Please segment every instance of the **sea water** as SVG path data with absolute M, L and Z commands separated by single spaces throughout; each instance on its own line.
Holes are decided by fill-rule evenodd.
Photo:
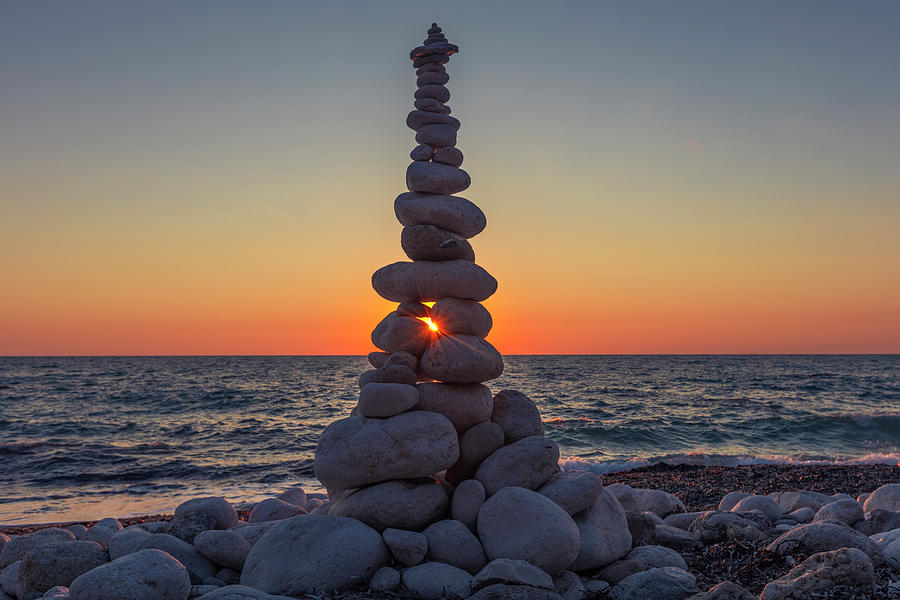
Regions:
M 317 439 L 328 422 L 347 416 L 358 398 L 357 376 L 369 367 L 364 357 L 56 357 L 52 358 L 0 358 L 0 524 L 48 522 L 168 512 L 184 499 L 201 495 L 223 495 L 236 502 L 257 500 L 297 482 L 316 490 L 312 461 Z M 489 383 L 491 390 L 518 389 L 534 400 L 542 411 L 546 433 L 559 445 L 567 464 L 604 473 L 660 462 L 732 465 L 754 463 L 900 463 L 900 355 L 836 356 L 507 356 L 504 376 Z

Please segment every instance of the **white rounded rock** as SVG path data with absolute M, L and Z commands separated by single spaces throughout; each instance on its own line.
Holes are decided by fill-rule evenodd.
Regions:
M 75 541 L 75 536 L 70 530 L 52 527 L 26 534 L 13 537 L 5 544 L 0 552 L 0 570 L 15 562 L 21 560 L 33 548 L 46 544 Z
M 686 512 L 686 508 L 682 501 L 672 494 L 662 490 L 658 490 L 642 488 L 632 488 L 632 494 L 636 508 L 635 512 L 651 512 L 663 518 L 671 514 L 679 512 Z
M 502 357 L 497 349 L 484 339 L 469 335 L 457 334 L 448 335 L 438 334 L 429 345 L 421 357 L 421 370 L 428 377 L 446 383 L 481 383 L 498 377 L 502 374 L 504 366 Z
M 232 531 L 207 530 L 198 534 L 194 541 L 194 546 L 201 554 L 217 564 L 239 572 L 243 567 L 245 560 L 251 549 L 250 543 L 242 536 Z
M 475 204 L 464 198 L 455 196 L 420 194 L 408 192 L 399 195 L 396 199 L 394 205 L 396 215 L 401 224 L 408 226 L 423 224 L 429 224 L 454 232 L 467 239 L 473 237 L 486 228 L 486 218 L 484 214 Z
M 768 545 L 766 549 L 781 555 L 801 552 L 809 554 L 834 550 L 841 548 L 856 548 L 866 553 L 875 565 L 880 565 L 883 559 L 881 552 L 873 540 L 859 532 L 847 526 L 826 522 L 815 522 L 796 527 L 783 534 Z
M 406 181 L 408 189 L 412 192 L 448 195 L 463 191 L 470 186 L 471 180 L 467 172 L 461 169 L 440 163 L 419 161 L 415 161 L 408 166 L 406 174 Z
M 433 333 L 425 322 L 417 318 L 403 315 L 395 311 L 390 313 L 380 321 L 371 334 L 371 341 L 377 347 L 389 353 L 406 352 L 418 356 L 422 353 L 434 337 Z
M 414 530 L 419 530 L 444 516 L 449 508 L 449 500 L 442 486 L 433 480 L 429 483 L 415 483 L 408 481 L 389 481 L 362 488 L 335 501 L 329 512 L 330 516 L 351 517 L 361 521 L 378 531 L 388 528 Z
M 527 396 L 515 390 L 504 390 L 494 395 L 493 412 L 490 419 L 503 429 L 506 443 L 508 444 L 529 436 L 543 436 L 544 432 L 540 413 L 537 407 Z
M 551 476 L 558 471 L 559 448 L 551 439 L 541 436 L 532 436 L 520 440 L 497 450 L 483 461 L 477 470 L 475 476 L 484 486 L 489 497 L 506 487 L 512 486 L 535 490 L 548 481 Z
M 95 568 L 81 575 L 74 580 L 69 588 L 69 600 L 188 600 L 191 588 L 190 578 L 186 569 L 179 561 L 164 551 L 153 549 L 148 549 L 133 553 Z
M 431 318 L 441 332 L 449 334 L 462 334 L 471 335 L 482 338 L 486 337 L 492 328 L 492 317 L 486 308 L 477 302 L 455 298 L 443 298 L 434 304 L 431 311 Z
M 465 570 L 474 575 L 480 571 L 488 562 L 482 546 L 478 539 L 462 522 L 452 519 L 446 519 L 434 523 L 425 528 L 423 532 L 428 541 L 428 556 L 433 561 L 449 564 Z
M 654 545 L 646 545 L 633 548 L 624 558 L 626 560 L 635 560 L 641 562 L 648 568 L 661 567 L 676 567 L 681 569 L 687 571 L 688 567 L 684 559 L 679 552 L 667 547 Z
M 471 245 L 466 239 L 451 231 L 431 225 L 415 225 L 404 227 L 401 233 L 401 246 L 407 257 L 414 261 L 435 261 L 458 260 L 475 261 L 475 254 Z
M 267 498 L 257 503 L 253 508 L 250 513 L 248 521 L 252 523 L 281 520 L 302 514 L 306 514 L 306 510 L 300 507 L 285 501 L 275 498 Z
M 579 531 L 580 546 L 578 554 L 571 566 L 571 570 L 579 571 L 600 568 L 625 556 L 631 549 L 632 539 L 625 513 L 620 503 L 604 488 L 599 494 L 591 507 L 575 515 L 574 519 Z
M 35 547 L 28 552 L 21 561 L 18 571 L 17 594 L 20 599 L 29 594 L 46 592 L 56 586 L 70 586 L 77 577 L 107 562 L 106 552 L 101 544 L 93 541 L 69 541 Z
M 208 577 L 214 576 L 219 569 L 215 564 L 197 551 L 193 545 L 169 534 L 160 533 L 152 535 L 141 542 L 136 548 L 136 553 L 142 550 L 154 549 L 163 551 L 177 559 L 188 571 L 192 582 L 198 584 Z
M 363 387 L 360 393 L 358 407 L 359 415 L 363 417 L 378 418 L 384 418 L 394 416 L 412 409 L 419 401 L 419 394 L 416 387 L 397 383 L 369 383 Z
M 463 570 L 448 564 L 433 562 L 429 562 L 405 569 L 402 573 L 402 588 L 413 597 L 424 599 L 455 598 L 468 598 L 471 594 L 472 575 Z
M 754 510 L 758 510 L 764 514 L 769 520 L 774 522 L 782 517 L 782 510 L 778 503 L 767 496 L 756 495 L 752 495 L 741 499 L 731 508 L 731 512 L 746 512 Z
M 496 584 L 513 585 L 523 585 L 541 589 L 553 590 L 553 578 L 546 572 L 526 561 L 503 558 L 492 560 L 474 576 L 472 587 L 474 591 Z
M 307 501 L 307 495 L 303 488 L 299 486 L 294 486 L 275 496 L 278 499 L 287 502 L 296 506 L 304 507 Z
M 151 533 L 137 524 L 136 526 L 130 526 L 116 533 L 110 540 L 108 551 L 111 560 L 115 560 L 135 551 L 141 543 L 152 535 Z
M 497 288 L 497 281 L 480 266 L 466 260 L 435 261 L 397 262 L 383 267 L 374 273 L 372 279 L 373 288 L 383 298 L 398 302 L 418 301 L 425 302 L 437 301 L 445 297 L 453 297 L 478 301 L 482 301 L 493 295 Z
M 382 592 L 393 592 L 398 588 L 401 582 L 401 574 L 396 569 L 386 566 L 379 569 L 371 579 L 369 586 L 372 590 Z
M 117 533 L 123 529 L 122 525 L 116 518 L 104 518 L 86 530 L 83 540 L 98 542 L 103 548 L 108 548 L 111 538 Z
M 832 519 L 841 521 L 851 526 L 863 519 L 864 515 L 862 506 L 856 500 L 850 499 L 842 499 L 826 505 L 819 509 L 814 516 L 813 521 L 819 521 Z
M 417 131 L 415 138 L 418 143 L 425 144 L 438 148 L 450 146 L 455 146 L 457 142 L 457 128 L 451 125 L 445 124 L 427 124 L 421 126 Z
M 433 412 L 443 415 L 453 424 L 457 432 L 462 433 L 474 426 L 489 420 L 492 409 L 492 396 L 489 388 L 480 384 L 468 384 L 420 383 L 413 389 L 418 395 L 413 409 Z
M 900 483 L 892 483 L 880 486 L 866 498 L 863 511 L 868 512 L 879 509 L 895 512 L 900 512 Z
M 227 529 L 234 526 L 238 521 L 238 516 L 231 504 L 221 497 L 203 497 L 189 500 L 176 507 L 174 515 L 177 517 L 199 514 L 209 516 L 215 521 L 216 529 Z
M 427 555 L 428 547 L 428 542 L 424 534 L 418 532 L 389 528 L 382 531 L 382 536 L 385 543 L 396 561 L 405 566 L 413 566 L 421 563 Z
M 482 483 L 475 479 L 470 479 L 462 482 L 455 489 L 451 501 L 451 514 L 452 518 L 463 523 L 472 531 L 476 530 L 478 512 L 487 497 Z
M 592 506 L 604 486 L 600 475 L 589 471 L 562 471 L 551 476 L 549 480 L 536 490 L 562 507 L 568 514 L 573 515 Z
M 728 512 L 742 499 L 751 495 L 749 493 L 738 491 L 732 491 L 725 495 L 721 500 L 718 506 L 718 511 Z

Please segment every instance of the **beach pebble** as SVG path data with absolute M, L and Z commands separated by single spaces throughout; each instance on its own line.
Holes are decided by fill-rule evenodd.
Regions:
M 642 545 L 653 545 L 656 541 L 656 522 L 653 517 L 660 518 L 653 513 L 625 513 L 629 531 L 631 533 L 633 546 Z
M 457 433 L 451 422 L 440 414 L 424 411 L 413 411 L 385 419 L 368 419 L 361 417 L 350 417 L 336 421 L 326 427 L 319 439 L 315 459 L 315 475 L 327 489 L 337 491 L 349 489 L 372 483 L 395 479 L 410 479 L 429 476 L 452 466 L 459 459 L 459 445 Z
M 875 543 L 869 538 L 846 525 L 827 522 L 815 522 L 799 526 L 783 534 L 768 545 L 767 549 L 780 555 L 797 553 L 798 552 L 807 554 L 835 550 L 841 548 L 856 548 L 866 553 L 875 565 L 879 565 L 882 561 L 881 552 Z
M 885 562 L 895 569 L 900 569 L 900 529 L 895 529 L 888 532 L 873 535 L 869 538 L 875 543 L 882 553 Z
M 186 600 L 190 594 L 191 584 L 187 569 L 175 558 L 166 552 L 155 549 L 145 549 L 97 567 L 79 576 L 72 582 L 69 592 L 70 600 Z
M 429 562 L 405 569 L 402 573 L 402 586 L 405 592 L 414 597 L 425 599 L 433 599 L 453 597 L 466 598 L 471 595 L 471 589 L 472 575 L 461 569 L 448 564 L 433 562 Z
M 438 148 L 450 146 L 455 146 L 457 142 L 457 128 L 446 124 L 428 124 L 420 127 L 417 132 L 415 138 L 416 142 Z
M 463 523 L 472 531 L 476 531 L 477 517 L 479 511 L 486 498 L 486 493 L 483 484 L 479 481 L 475 479 L 468 479 L 458 484 L 453 493 L 451 501 L 451 514 L 452 518 Z
M 84 525 L 78 524 L 73 524 L 66 527 L 75 535 L 76 540 L 84 540 L 87 529 Z M 0 550 L 2 550 L 2 539 L 3 535 L 0 532 Z
M 589 471 L 573 471 L 554 473 L 537 491 L 550 499 L 563 508 L 568 514 L 573 515 L 588 508 L 593 504 L 603 488 L 603 483 L 600 475 Z
M 458 130 L 460 126 L 459 120 L 446 114 L 431 111 L 413 110 L 408 115 L 406 121 L 407 126 L 414 130 L 419 130 L 424 127 L 430 125 L 443 125 L 451 127 L 454 131 Z M 444 144 L 431 144 L 427 142 L 421 142 L 432 148 L 436 146 L 441 146 Z
M 597 571 L 595 576 L 606 581 L 613 585 L 618 583 L 631 575 L 647 570 L 649 568 L 641 562 L 636 560 L 621 559 L 613 562 L 603 567 Z
M 757 495 L 751 495 L 742 499 L 729 510 L 732 512 L 744 512 L 757 510 L 763 513 L 769 521 L 774 521 L 780 519 L 783 513 L 781 508 L 777 502 L 767 496 Z
M 444 71 L 427 71 L 418 76 L 416 83 L 417 87 L 428 84 L 445 85 L 449 80 L 449 75 Z
M 357 520 L 340 517 L 311 515 L 294 517 L 277 523 L 254 545 L 245 563 L 240 583 L 274 594 L 298 595 L 306 593 L 339 591 L 356 587 L 361 581 L 369 581 L 377 570 L 389 562 L 390 554 L 379 533 Z
M 360 389 L 369 383 L 375 382 L 376 369 L 372 369 L 362 372 L 358 378 L 358 386 Z
M 448 419 L 459 433 L 465 432 L 475 425 L 486 422 L 490 419 L 492 408 L 492 396 L 489 388 L 480 384 L 464 384 L 420 383 L 415 389 L 417 393 L 417 401 L 413 409 L 435 412 L 442 415 Z
M 865 513 L 865 518 L 855 523 L 853 527 L 865 535 L 871 536 L 871 535 L 889 531 L 900 528 L 900 512 L 887 511 L 882 509 L 876 509 L 868 513 Z
M 740 491 L 734 491 L 725 495 L 721 500 L 718 506 L 718 510 L 724 512 L 728 512 L 742 499 L 751 495 Z
M 544 431 L 540 413 L 535 404 L 521 392 L 514 390 L 504 390 L 494 395 L 493 411 L 490 419 L 503 429 L 506 443 L 511 443 L 523 438 L 533 436 L 544 436 Z
M 450 146 L 437 148 L 432 158 L 433 161 L 454 167 L 458 167 L 463 163 L 464 157 L 462 152 L 457 148 Z
M 664 524 L 688 531 L 691 525 L 699 518 L 711 513 L 715 513 L 718 511 L 703 511 L 697 512 L 674 513 L 667 516 L 662 520 Z
M 136 552 L 148 549 L 162 550 L 175 558 L 188 570 L 192 583 L 199 584 L 207 577 L 214 576 L 218 568 L 215 564 L 196 550 L 193 545 L 169 534 L 159 533 L 152 535 L 141 542 L 136 548 Z
M 382 534 L 384 542 L 387 546 L 396 561 L 405 566 L 413 566 L 419 564 L 424 560 L 428 550 L 428 541 L 424 534 L 412 531 L 389 528 L 384 530 Z
M 192 499 L 185 502 L 176 507 L 175 512 L 175 517 L 197 514 L 202 514 L 212 517 L 215 523 L 216 529 L 227 529 L 234 526 L 238 521 L 238 516 L 231 504 L 221 497 L 206 497 Z
M 605 489 L 614 496 L 626 512 L 638 512 L 633 488 L 625 484 L 615 483 L 605 487 Z
M 194 541 L 194 547 L 203 555 L 218 565 L 238 571 L 242 569 L 247 556 L 251 549 L 251 545 L 240 535 L 232 531 L 211 530 L 200 533 Z
M 667 525 L 662 525 L 656 524 L 656 541 L 658 545 L 662 545 L 680 551 L 695 549 L 704 546 L 697 536 L 683 530 Z
M 229 585 L 239 584 L 240 580 L 240 572 L 227 568 L 222 568 L 216 573 L 215 578 L 225 583 L 226 586 Z
M 360 416 L 383 418 L 394 416 L 403 413 L 415 406 L 419 400 L 419 394 L 416 387 L 397 383 L 370 383 L 363 387 L 360 393 L 358 408 Z
M 380 321 L 371 334 L 371 341 L 378 348 L 391 353 L 404 351 L 416 355 L 421 355 L 433 337 L 433 334 L 425 322 L 415 317 L 404 316 L 395 311 L 390 313 Z
M 484 339 L 469 335 L 459 334 L 438 335 L 431 341 L 421 358 L 421 371 L 427 376 L 440 382 L 467 384 L 480 383 L 497 378 L 502 374 L 504 366 L 502 357 L 497 349 Z
M 673 513 L 686 512 L 686 508 L 682 501 L 672 494 L 661 490 L 638 488 L 632 488 L 632 494 L 636 508 L 635 512 L 651 512 L 663 518 Z
M 571 517 L 561 507 L 542 495 L 521 487 L 506 487 L 497 492 L 482 505 L 477 520 L 477 532 L 489 560 L 504 558 L 525 560 L 553 575 L 569 567 L 578 555 L 580 543 L 579 529 Z
M 398 262 L 381 268 L 373 274 L 372 285 L 376 292 L 385 299 L 400 302 L 417 300 L 426 302 L 435 301 L 445 297 L 453 297 L 481 301 L 491 296 L 497 290 L 497 281 L 481 267 L 469 261 L 456 260 L 437 262 L 430 261 Z
M 597 577 L 583 580 L 584 585 L 589 597 L 596 597 L 602 594 L 607 594 L 611 587 L 611 585 L 606 581 Z
M 900 512 L 900 483 L 884 484 L 871 493 L 865 501 L 864 507 L 864 511 L 868 512 L 879 509 L 895 512 Z
M 118 532 L 110 539 L 108 551 L 111 561 L 134 552 L 140 543 L 151 536 L 151 533 L 139 526 L 130 526 Z
M 407 256 L 412 260 L 436 261 L 453 260 L 475 261 L 475 253 L 470 244 L 466 239 L 451 231 L 442 229 L 432 225 L 415 225 L 402 228 L 401 237 L 401 247 Z M 441 329 L 446 333 L 452 333 L 448 330 Z
M 205 514 L 190 514 L 186 515 L 177 516 L 170 521 L 161 533 L 166 533 L 182 540 L 190 544 L 192 544 L 197 534 L 205 530 L 216 529 L 217 522 L 213 516 Z
M 586 588 L 580 577 L 575 573 L 571 571 L 563 571 L 552 578 L 553 584 L 553 591 L 557 594 L 564 600 L 584 600 L 587 594 Z
M 83 540 L 98 542 L 103 548 L 108 548 L 112 536 L 123 529 L 122 525 L 116 518 L 104 518 L 86 530 Z
M 757 597 L 749 592 L 741 586 L 730 581 L 725 581 L 714 586 L 707 591 L 689 597 L 688 600 L 757 600 Z
M 386 364 L 375 370 L 371 383 L 396 383 L 411 386 L 415 386 L 418 380 L 418 375 L 417 371 L 403 364 Z M 405 352 L 403 354 L 410 354 Z
M 421 98 L 414 101 L 414 108 L 422 110 L 447 114 L 451 114 L 451 109 L 447 106 L 435 99 L 431 98 Z
M 819 509 L 814 516 L 813 521 L 834 520 L 838 520 L 851 526 L 864 518 L 863 510 L 861 505 L 853 499 L 847 499 L 845 498 L 826 505 Z
M 464 198 L 455 196 L 419 194 L 407 192 L 401 194 L 395 199 L 394 208 L 396 216 L 400 223 L 406 226 L 422 224 L 430 224 L 453 232 L 467 239 L 473 237 L 482 231 L 486 226 L 486 218 L 484 214 L 475 204 Z
M 504 445 L 504 437 L 502 429 L 494 423 L 486 421 L 468 428 L 460 437 L 460 458 L 457 464 L 447 472 L 447 479 L 453 483 L 472 478 L 482 461 Z M 490 391 L 486 392 L 490 400 Z
M 815 553 L 795 567 L 787 574 L 781 578 L 767 583 L 760 597 L 761 600 L 793 600 L 799 598 L 809 598 L 816 594 L 829 591 L 842 587 L 861 592 L 866 589 L 874 582 L 875 576 L 872 562 L 865 553 L 855 548 L 842 548 L 837 550 Z
M 230 530 L 244 538 L 249 543 L 251 547 L 270 529 L 278 522 L 276 521 L 269 522 L 250 524 L 246 522 L 242 522 Z
M 414 94 L 414 99 L 428 98 L 432 98 L 442 103 L 447 102 L 450 98 L 450 92 L 445 86 L 436 84 L 427 84 L 417 88 Z
M 21 560 L 31 549 L 42 545 L 63 542 L 76 541 L 73 533 L 67 529 L 51 527 L 30 533 L 13 537 L 5 544 L 0 552 L 0 569 L 5 568 L 14 562 Z
M 561 600 L 561 596 L 553 591 L 529 586 L 498 584 L 494 584 L 481 589 L 470 597 L 473 600 Z
M 799 523 L 807 523 L 812 521 L 816 513 L 816 511 L 809 507 L 802 507 L 786 515 Z
M 444 519 L 428 526 L 423 532 L 428 541 L 428 558 L 432 561 L 450 564 L 474 574 L 479 572 L 488 562 L 482 546 L 477 537 L 461 522 L 451 519 Z
M 526 561 L 503 558 L 499 558 L 492 561 L 478 571 L 473 580 L 472 585 L 473 591 L 477 591 L 488 586 L 496 584 L 515 585 L 521 585 L 550 590 L 554 590 L 553 578 L 546 572 Z
M 496 451 L 486 458 L 477 469 L 475 476 L 484 486 L 488 497 L 494 495 L 502 488 L 512 486 L 534 490 L 546 483 L 552 475 L 558 472 L 559 449 L 555 442 L 543 436 L 531 436 L 517 441 Z
M 275 497 L 278 499 L 296 506 L 304 507 L 304 506 L 308 500 L 305 490 L 299 486 L 294 486 L 282 492 Z
M 39 546 L 30 550 L 21 561 L 18 571 L 17 594 L 19 598 L 35 593 L 43 594 L 55 586 L 68 586 L 79 576 L 107 562 L 107 555 L 103 545 L 93 541 L 69 541 Z
M 598 495 L 591 507 L 575 515 L 574 519 L 580 534 L 580 547 L 576 560 L 571 564 L 571 569 L 577 571 L 599 568 L 626 556 L 632 547 L 632 539 L 624 510 L 612 495 L 604 489 Z
M 783 514 L 789 514 L 800 508 L 807 507 L 811 508 L 816 511 L 823 506 L 834 501 L 831 497 L 814 492 L 806 491 L 791 491 L 789 492 L 780 492 L 767 495 L 771 498 L 776 501 L 781 509 Z
M 448 512 L 449 500 L 442 486 L 431 480 L 426 483 L 416 483 L 409 481 L 389 481 L 362 488 L 336 501 L 331 508 L 329 515 L 341 517 L 351 517 L 362 521 L 379 532 L 387 528 L 418 530 L 441 518 Z
M 662 567 L 676 567 L 681 569 L 687 571 L 688 567 L 681 554 L 674 550 L 663 546 L 652 545 L 634 547 L 624 558 L 627 560 L 634 560 L 643 563 L 647 568 Z
M 394 592 L 400 586 L 401 580 L 401 573 L 391 567 L 386 566 L 379 569 L 372 578 L 369 584 L 370 589 L 380 592 Z
M 442 333 L 453 334 L 465 334 L 485 338 L 492 328 L 492 317 L 486 308 L 478 302 L 453 298 L 444 298 L 435 303 L 431 312 L 431 317 Z
M 434 154 L 434 149 L 430 146 L 424 144 L 420 144 L 413 149 L 410 153 L 410 158 L 414 161 L 427 161 L 431 159 Z
M 18 569 L 21 564 L 21 560 L 17 560 L 0 571 L 0 592 L 8 594 L 12 596 L 17 596 Z
M 229 585 L 224 587 L 220 587 L 208 592 L 205 594 L 196 598 L 195 600 L 293 600 L 292 597 L 268 594 L 260 590 L 250 587 L 242 585 Z
M 453 194 L 463 191 L 471 185 L 471 179 L 467 172 L 461 169 L 440 163 L 415 161 L 408 166 L 406 173 L 407 188 L 412 192 L 446 195 Z
M 674 567 L 664 567 L 660 568 L 654 568 L 634 574 L 622 580 L 609 591 L 609 598 L 613 600 L 646 600 L 650 598 L 654 600 L 683 600 L 689 596 L 700 591 L 697 586 L 695 577 L 682 569 Z
M 728 539 L 729 528 L 735 525 L 744 526 L 755 526 L 754 522 L 745 519 L 739 515 L 733 512 L 724 512 L 710 511 L 698 518 L 689 526 L 688 531 L 699 538 L 701 542 L 708 545 L 722 542 Z

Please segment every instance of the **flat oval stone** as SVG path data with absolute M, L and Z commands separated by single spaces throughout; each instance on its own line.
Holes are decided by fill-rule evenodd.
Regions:
M 482 301 L 488 298 L 496 291 L 497 281 L 481 267 L 469 261 L 455 260 L 439 262 L 423 261 L 394 263 L 381 268 L 373 274 L 372 281 L 373 288 L 383 298 L 398 302 L 414 301 L 431 302 L 447 297 L 452 297 Z
M 448 55 L 440 54 L 433 54 L 419 57 L 413 61 L 413 65 L 415 68 L 419 68 L 427 64 L 434 63 L 442 65 L 448 63 L 450 58 Z
M 407 411 L 417 404 L 419 397 L 416 387 L 397 383 L 369 383 L 361 389 L 358 405 L 358 414 L 363 417 L 382 418 L 394 416 Z
M 439 163 L 418 161 L 410 164 L 407 169 L 406 178 L 407 186 L 410 191 L 446 195 L 457 193 L 467 189 L 471 182 L 469 175 L 464 170 Z
M 444 85 L 438 85 L 428 84 L 417 88 L 414 94 L 415 99 L 428 98 L 432 98 L 443 103 L 448 101 L 450 97 L 450 92 Z
M 413 110 L 408 114 L 406 122 L 407 126 L 415 131 L 427 125 L 434 124 L 440 124 L 452 126 L 456 130 L 460 128 L 460 123 L 458 119 L 445 114 L 430 111 L 418 110 Z
M 448 146 L 439 148 L 433 155 L 431 158 L 436 162 L 449 165 L 449 166 L 458 167 L 463 163 L 463 153 L 458 149 L 448 145 Z
M 574 519 L 580 533 L 580 546 L 578 555 L 570 569 L 578 571 L 599 568 L 626 556 L 632 547 L 632 538 L 624 511 L 620 503 L 604 488 L 599 494 L 590 508 L 575 515 Z
M 433 340 L 422 355 L 420 362 L 421 371 L 430 378 L 447 383 L 480 383 L 499 377 L 503 370 L 503 361 L 499 352 L 488 342 L 481 338 L 464 334 L 444 335 L 439 333 Z
M 190 596 L 191 584 L 187 569 L 176 558 L 165 552 L 155 549 L 147 549 L 130 554 L 90 570 L 76 578 L 69 588 L 69 597 L 73 600 L 145 600 L 151 598 L 161 600 L 180 600 Z
M 399 303 L 397 310 L 400 315 L 419 317 L 430 317 L 430 309 L 428 306 L 416 301 Z M 410 367 L 415 369 L 416 367 Z
M 442 298 L 432 308 L 432 319 L 441 332 L 445 333 L 474 335 L 483 338 L 487 336 L 492 327 L 492 317 L 486 308 L 477 302 L 455 298 Z
M 466 239 L 451 231 L 442 229 L 432 225 L 424 225 L 405 226 L 401 233 L 401 246 L 408 257 L 414 261 L 435 261 L 460 260 L 475 261 L 475 255 L 471 245 Z
M 450 125 L 442 124 L 430 124 L 425 125 L 418 129 L 416 136 L 416 141 L 423 144 L 427 144 L 436 147 L 456 146 L 457 138 L 457 132 L 455 128 Z
M 434 335 L 426 323 L 419 319 L 414 317 L 403 316 L 395 311 L 390 313 L 376 326 L 371 335 L 372 343 L 377 347 L 387 352 L 399 352 L 404 351 L 417 356 L 422 354 Z
M 482 462 L 475 476 L 484 486 L 488 496 L 492 496 L 503 488 L 512 486 L 535 490 L 544 484 L 558 471 L 559 448 L 551 439 L 541 436 L 533 436 L 518 441 L 495 451 Z
M 434 154 L 434 148 L 425 144 L 420 144 L 413 149 L 410 153 L 410 158 L 414 161 L 427 161 L 431 159 Z
M 315 475 L 329 491 L 338 491 L 394 479 L 410 479 L 429 476 L 452 466 L 459 458 L 459 444 L 456 430 L 450 421 L 437 413 L 422 411 L 413 411 L 385 419 L 371 419 L 355 416 L 335 421 L 325 428 L 318 442 L 315 459 Z
M 414 107 L 417 109 L 447 114 L 451 114 L 451 108 L 432 98 L 421 98 L 414 101 Z
M 416 83 L 418 87 L 429 84 L 444 85 L 449 81 L 449 75 L 444 71 L 427 71 L 418 76 Z
M 418 399 L 413 409 L 435 412 L 444 416 L 451 422 L 459 433 L 463 433 L 471 427 L 480 423 L 487 421 L 490 417 L 492 406 L 492 399 L 490 389 L 480 384 L 466 385 L 435 383 L 422 383 L 417 385 Z
M 493 412 L 491 420 L 499 425 L 503 430 L 508 444 L 527 437 L 544 435 L 544 431 L 540 413 L 535 404 L 521 392 L 514 390 L 504 390 L 495 395 Z
M 449 499 L 442 486 L 432 479 L 430 483 L 416 483 L 405 481 L 389 481 L 360 489 L 334 503 L 328 513 L 332 516 L 351 517 L 360 520 L 379 532 L 389 528 L 417 531 L 444 517 L 449 508 Z
M 446 68 L 442 64 L 436 63 L 428 63 L 416 68 L 416 75 L 419 76 L 427 72 L 445 72 Z
M 473 237 L 482 231 L 486 226 L 486 218 L 483 212 L 473 203 L 462 197 L 443 195 L 417 194 L 410 191 L 399 195 L 396 199 L 394 205 L 395 213 L 400 223 L 406 226 L 429 224 L 451 231 L 467 239 Z

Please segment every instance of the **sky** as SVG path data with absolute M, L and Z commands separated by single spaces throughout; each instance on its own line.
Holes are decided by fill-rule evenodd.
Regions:
M 488 339 L 505 354 L 760 353 L 897 353 L 900 342 L 900 3 L 823 1 L 450 2 L 0 1 L 0 355 L 361 354 L 373 350 L 369 332 L 394 306 L 371 290 L 370 275 L 385 264 L 404 259 L 392 202 L 401 191 L 415 134 L 404 125 L 416 82 L 408 51 L 421 43 L 434 20 L 461 50 L 449 63 L 452 114 L 462 121 L 458 143 L 473 185 L 461 194 L 485 210 L 489 227 L 472 241 L 478 262 L 500 281 L 498 292 L 486 302 L 496 324 Z

